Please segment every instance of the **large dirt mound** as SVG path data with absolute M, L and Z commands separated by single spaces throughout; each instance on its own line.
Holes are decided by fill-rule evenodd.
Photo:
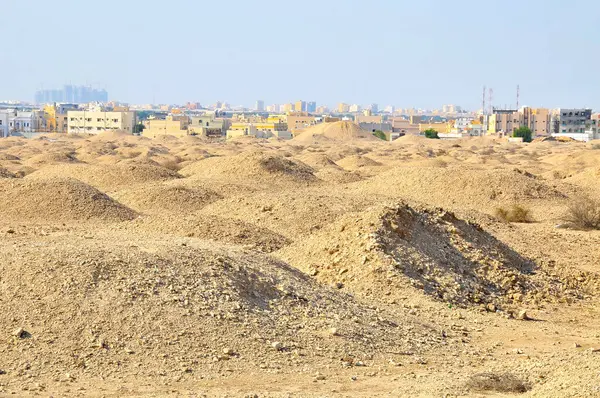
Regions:
M 29 175 L 28 178 L 62 177 L 71 177 L 77 179 L 95 187 L 103 191 L 113 191 L 133 185 L 143 183 L 176 179 L 182 177 L 176 172 L 163 167 L 146 164 L 138 164 L 120 163 L 113 165 L 94 165 L 64 164 L 45 167 Z
M 518 203 L 526 203 L 531 200 L 557 200 L 566 197 L 561 192 L 532 175 L 519 169 L 507 170 L 482 170 L 461 166 L 455 167 L 398 167 L 380 174 L 366 182 L 358 184 L 354 187 L 362 192 L 385 193 L 390 196 L 396 196 L 448 208 L 463 207 L 467 206 L 492 211 L 499 205 Z
M 464 306 L 489 304 L 494 306 L 489 308 L 513 311 L 515 307 L 523 303 L 553 302 L 561 298 L 580 298 L 584 289 L 578 290 L 578 275 L 556 276 L 545 273 L 534 263 L 523 257 L 477 225 L 459 219 L 451 213 L 440 209 L 417 209 L 401 204 L 372 209 L 356 215 L 344 217 L 323 231 L 304 240 L 299 240 L 279 252 L 283 259 L 328 283 L 337 283 L 373 298 L 404 296 L 415 288 L 435 298 L 455 305 Z
M 44 165 L 62 163 L 78 163 L 79 161 L 76 156 L 75 152 L 65 151 L 58 152 L 47 152 L 35 155 L 25 161 L 24 164 L 34 167 L 38 167 Z
M 317 125 L 298 133 L 293 139 L 293 141 L 301 143 L 310 143 L 336 141 L 350 142 L 357 141 L 371 141 L 376 142 L 381 140 L 375 137 L 370 133 L 361 129 L 356 123 L 345 121 L 338 121 L 340 122 L 328 123 L 324 123 Z
M 58 241 L 52 236 L 37 238 L 40 243 L 14 250 L 11 243 L 0 241 L 0 312 L 12 315 L 0 317 L 0 328 L 5 335 L 23 327 L 16 338 L 1 338 L 2 369 L 11 379 L 35 377 L 69 381 L 85 377 L 118 378 L 132 376 L 139 380 L 203 379 L 208 372 L 223 373 L 228 369 L 245 370 L 258 368 L 277 369 L 280 363 L 340 366 L 340 360 L 353 361 L 390 357 L 389 351 L 417 354 L 450 341 L 442 339 L 440 330 L 424 326 L 417 320 L 392 321 L 388 312 L 371 309 L 358 303 L 351 297 L 320 286 L 308 277 L 286 264 L 268 257 L 197 241 L 181 240 L 186 245 L 139 239 L 128 241 L 126 237 L 107 234 L 94 242 L 73 236 L 67 241 Z
M 206 205 L 222 198 L 222 196 L 211 190 L 199 187 L 189 187 L 177 185 L 167 185 L 159 183 L 123 190 L 111 195 L 122 203 L 136 210 L 143 212 L 160 212 L 164 211 L 183 212 L 190 212 L 199 210 Z
M 68 178 L 30 179 L 0 180 L 0 209 L 0 219 L 15 220 L 25 220 L 46 222 L 61 221 L 86 220 L 92 219 L 110 221 L 117 221 L 130 220 L 136 217 L 135 212 L 116 202 L 105 194 L 90 186 L 77 180 Z
M 278 154 L 259 152 L 254 152 L 244 153 L 229 157 L 211 157 L 192 164 L 182 169 L 180 173 L 185 176 L 192 176 L 200 178 L 229 179 L 245 179 L 249 178 L 257 180 L 306 182 L 313 182 L 318 181 L 314 174 L 314 170 L 310 167 L 303 163 L 283 156 Z

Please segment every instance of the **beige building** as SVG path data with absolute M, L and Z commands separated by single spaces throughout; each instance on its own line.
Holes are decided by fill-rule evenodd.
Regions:
M 136 118 L 135 112 L 116 112 L 94 111 L 68 111 L 67 116 L 68 133 L 85 133 L 96 134 L 107 131 L 124 131 L 133 134 Z
M 522 126 L 528 127 L 532 132 L 533 137 L 542 136 L 547 136 L 551 134 L 551 110 L 543 108 L 534 108 L 524 107 L 519 110 L 494 110 L 493 114 L 489 116 L 488 123 L 488 134 L 495 134 L 512 135 L 513 131 Z
M 183 137 L 189 135 L 188 125 L 190 124 L 188 116 L 178 115 L 173 115 L 171 116 L 167 116 L 164 120 L 160 119 L 151 119 L 146 121 L 144 125 L 145 127 L 142 133 L 143 137 L 156 138 L 162 135 L 168 135 L 178 137 Z
M 443 122 L 441 123 L 421 123 L 417 126 L 419 126 L 419 133 L 423 133 L 427 130 L 433 129 L 434 130 L 441 134 L 447 134 L 451 132 L 453 128 L 453 124 L 449 122 Z
M 293 132 L 304 129 L 313 125 L 316 123 L 315 117 L 306 115 L 307 114 L 303 114 L 295 115 L 297 114 L 292 114 L 287 116 L 287 126 L 289 131 Z
M 226 134 L 227 138 L 231 138 L 243 136 L 254 136 L 258 138 L 266 138 L 277 137 L 285 139 L 290 139 L 293 137 L 287 128 L 287 124 L 280 122 L 264 122 L 262 123 L 233 123 Z
M 410 121 L 399 117 L 392 118 L 392 132 L 401 135 L 405 135 L 409 134 L 416 135 L 420 134 L 419 125 L 412 124 Z M 392 137 L 397 139 L 397 136 Z
M 208 137 L 218 137 L 224 135 L 229 127 L 230 120 L 221 118 L 216 118 L 213 116 L 209 115 L 207 116 L 195 116 L 191 117 L 191 121 L 188 128 L 191 135 L 196 135 Z
M 348 104 L 344 103 L 339 103 L 337 108 L 337 112 L 340 113 L 348 113 L 350 109 L 350 107 Z
M 379 123 L 383 123 L 383 116 L 379 115 L 375 116 L 367 115 L 357 115 L 355 116 L 354 117 L 355 123 L 359 124 L 362 123 L 371 123 L 375 124 Z

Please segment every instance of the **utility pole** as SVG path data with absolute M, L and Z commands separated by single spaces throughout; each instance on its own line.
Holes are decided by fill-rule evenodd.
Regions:
M 482 113 L 485 117 L 486 111 L 486 87 L 484 84 L 483 88 L 482 103 Z

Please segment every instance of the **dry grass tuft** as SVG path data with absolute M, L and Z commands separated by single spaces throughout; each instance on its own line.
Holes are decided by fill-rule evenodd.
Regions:
M 473 375 L 467 383 L 467 387 L 475 390 L 484 391 L 492 391 L 506 393 L 524 393 L 531 389 L 529 385 L 514 375 L 509 373 L 501 374 L 487 372 L 485 373 L 480 373 Z
M 499 219 L 505 222 L 524 223 L 529 223 L 533 221 L 530 214 L 530 210 L 522 206 L 515 204 L 508 209 L 500 207 L 495 210 L 495 216 Z
M 600 200 L 585 196 L 580 197 L 575 199 L 569 204 L 567 212 L 564 219 L 569 225 L 571 227 L 575 229 L 586 230 L 600 229 Z

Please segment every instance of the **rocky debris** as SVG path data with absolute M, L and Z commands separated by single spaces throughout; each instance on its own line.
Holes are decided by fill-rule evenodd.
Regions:
M 13 332 L 13 336 L 17 338 L 22 339 L 29 337 L 30 335 L 26 330 L 22 328 L 18 328 Z
M 528 315 L 527 311 L 523 309 L 519 311 L 516 318 L 519 320 L 529 320 L 531 319 Z
M 284 366 L 301 366 L 308 363 L 336 363 L 340 352 L 351 352 L 358 357 L 381 356 L 393 345 L 395 349 L 427 351 L 443 343 L 438 333 L 432 334 L 430 325 L 423 325 L 418 319 L 389 322 L 395 316 L 384 310 L 369 308 L 341 291 L 324 287 L 285 263 L 257 252 L 196 240 L 183 247 L 180 242 L 138 236 L 132 241 L 128 230 L 94 231 L 95 239 L 86 239 L 83 225 L 80 238 L 74 233 L 66 243 L 58 233 L 45 236 L 43 245 L 25 244 L 14 252 L 12 242 L 0 241 L 0 272 L 2 276 L 0 294 L 0 311 L 7 313 L 15 300 L 20 302 L 20 312 L 44 334 L 26 347 L 0 339 L 4 368 L 11 371 L 24 362 L 30 362 L 37 375 L 60 378 L 67 368 L 73 377 L 110 374 L 118 361 L 120 373 L 151 377 L 177 369 L 177 375 L 196 375 L 186 371 L 235 362 L 235 369 L 252 369 L 263 364 L 268 369 Z M 0 318 L 0 328 L 8 328 L 13 322 L 10 317 Z M 155 365 L 138 367 L 138 363 L 148 361 L 148 356 L 156 358 Z M 323 331 L 335 337 L 323 344 Z M 47 358 L 44 367 L 37 368 L 39 357 Z
M 374 207 L 356 215 L 345 217 L 322 232 L 302 241 L 295 242 L 280 251 L 285 259 L 322 281 L 331 283 L 335 286 L 367 294 L 376 298 L 400 296 L 410 286 L 438 300 L 460 307 L 481 307 L 484 311 L 510 313 L 523 304 L 537 305 L 543 302 L 553 302 L 559 300 L 577 300 L 583 297 L 585 278 L 580 281 L 572 276 L 567 283 L 544 270 L 533 261 L 521 255 L 478 225 L 459 218 L 454 214 L 442 209 L 400 203 Z M 409 315 L 418 315 L 417 309 L 409 309 Z

